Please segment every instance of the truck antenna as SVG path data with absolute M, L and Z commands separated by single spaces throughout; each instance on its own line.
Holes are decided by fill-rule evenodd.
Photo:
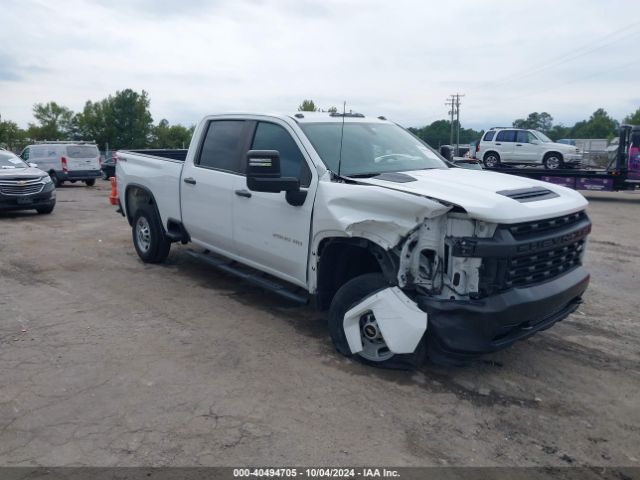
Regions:
M 343 108 L 342 121 L 341 130 L 340 147 L 339 154 L 338 171 L 337 173 L 339 177 L 341 174 L 341 168 L 342 148 L 343 144 L 344 126 L 346 111 L 346 101 L 343 101 Z

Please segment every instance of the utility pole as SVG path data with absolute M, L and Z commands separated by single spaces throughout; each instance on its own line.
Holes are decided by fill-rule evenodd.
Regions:
M 460 97 L 464 97 L 466 95 L 457 93 L 449 96 L 445 104 L 447 106 L 451 109 L 449 110 L 451 126 L 450 137 L 450 145 L 453 146 L 454 134 L 454 119 L 455 117 L 456 131 L 456 140 L 454 154 L 459 154 L 459 144 L 460 122 Z

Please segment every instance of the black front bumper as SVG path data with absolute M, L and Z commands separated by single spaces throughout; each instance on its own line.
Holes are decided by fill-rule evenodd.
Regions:
M 573 312 L 581 302 L 581 297 L 588 285 L 590 276 L 583 267 L 579 266 L 559 277 L 544 283 L 523 288 L 514 288 L 505 292 L 477 300 L 462 301 L 448 300 L 437 300 L 425 295 L 418 296 L 416 300 L 420 308 L 428 313 L 428 334 L 442 352 L 449 356 L 462 360 L 505 348 L 517 341 L 522 340 L 541 330 L 547 329 Z
M 55 186 L 51 183 L 45 185 L 42 191 L 36 194 L 20 195 L 8 195 L 0 193 L 0 211 L 32 210 L 33 209 L 49 207 L 55 203 Z

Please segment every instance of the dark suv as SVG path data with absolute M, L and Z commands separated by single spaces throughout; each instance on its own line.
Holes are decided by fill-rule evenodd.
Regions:
M 11 210 L 28 210 L 33 209 L 42 214 L 50 214 L 54 209 L 56 200 L 55 187 L 48 173 L 39 169 L 33 164 L 28 164 L 10 151 L 0 149 L 0 211 Z

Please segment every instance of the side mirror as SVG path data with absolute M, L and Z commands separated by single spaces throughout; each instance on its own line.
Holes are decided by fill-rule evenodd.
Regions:
M 251 150 L 247 153 L 246 176 L 247 186 L 249 190 L 259 192 L 275 193 L 286 192 L 286 201 L 293 206 L 300 206 L 304 204 L 307 194 L 307 190 L 301 190 L 299 179 L 292 177 L 281 177 L 280 162 L 279 152 L 275 150 Z
M 28 165 L 33 168 L 37 168 L 38 166 L 38 164 L 30 162 L 28 162 Z
M 247 154 L 246 177 L 248 189 L 252 191 L 274 193 L 294 191 L 298 191 L 300 187 L 298 178 L 289 177 L 281 177 L 279 152 L 275 150 L 250 150 Z
M 535 139 L 530 142 L 530 143 L 535 145 L 539 145 L 541 143 L 540 140 Z

